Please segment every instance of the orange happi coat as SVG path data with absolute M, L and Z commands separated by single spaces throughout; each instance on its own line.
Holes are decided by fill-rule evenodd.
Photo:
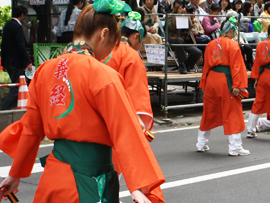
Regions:
M 112 146 L 117 156 L 128 187 L 130 191 L 145 187 L 151 192 L 153 190 L 165 181 L 164 177 L 149 145 L 143 134 L 129 97 L 123 86 L 124 82 L 121 76 L 109 67 L 100 63 L 94 58 L 90 56 L 73 54 L 65 54 L 57 58 L 44 63 L 37 71 L 29 87 L 29 96 L 26 115 L 22 118 L 25 120 L 10 173 L 10 176 L 20 178 L 30 176 L 33 165 L 35 161 L 40 142 L 45 135 L 50 139 L 66 139 L 81 142 L 93 142 L 102 144 Z M 74 176 L 69 165 L 59 161 L 52 156 L 48 157 L 44 172 L 40 180 L 34 201 L 39 203 L 56 202 L 58 201 L 74 203 L 79 201 Z M 15 129 L 14 132 L 20 132 Z
M 225 74 L 213 71 L 210 70 L 217 65 L 230 66 L 231 73 L 233 84 L 232 88 L 246 88 L 248 85 L 248 79 L 245 64 L 242 57 L 240 48 L 238 44 L 230 39 L 225 37 L 219 37 L 208 44 L 206 48 L 204 65 L 203 70 L 203 74 L 200 82 L 200 86 L 204 91 L 204 108 L 200 128 L 200 130 L 205 131 L 223 125 L 224 129 L 224 134 L 227 135 L 238 133 L 245 129 L 244 119 L 242 111 L 242 105 L 239 97 L 233 97 L 229 91 Z
M 120 42 L 119 46 L 117 50 L 113 51 L 111 59 L 105 64 L 114 69 L 124 78 L 127 92 L 128 92 L 136 112 L 136 113 L 140 115 L 142 120 L 144 123 L 147 130 L 151 130 L 153 123 L 153 114 L 151 104 L 149 91 L 148 86 L 148 81 L 145 67 L 138 53 L 134 49 L 124 42 Z
M 256 97 L 254 102 L 252 108 L 251 112 L 255 114 L 261 114 L 270 112 L 270 93 L 269 95 L 270 89 L 270 71 L 269 69 L 265 69 L 261 75 L 259 73 L 260 67 L 265 65 L 270 64 L 270 41 L 269 39 L 259 43 L 256 50 L 256 56 L 250 77 L 254 79 L 258 79 L 258 81 L 256 91 Z
M 115 70 L 124 78 L 126 89 L 129 95 L 133 105 L 137 114 L 141 116 L 141 118 L 144 123 L 147 130 L 151 130 L 153 123 L 153 114 L 151 104 L 150 96 L 148 86 L 148 81 L 145 67 L 139 55 L 132 47 L 127 44 L 129 43 L 120 42 L 119 47 L 115 50 L 113 50 L 111 58 L 106 60 L 110 60 L 105 64 L 111 67 Z M 161 190 L 159 186 L 156 189 L 152 191 L 148 197 L 152 203 L 166 202 L 165 201 Z M 119 164 L 115 153 L 113 153 L 113 161 L 116 170 L 120 175 L 122 171 Z

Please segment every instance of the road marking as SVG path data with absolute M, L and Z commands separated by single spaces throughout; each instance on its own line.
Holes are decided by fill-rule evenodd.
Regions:
M 191 127 L 187 127 L 174 129 L 161 130 L 153 131 L 152 132 L 156 134 L 163 133 L 172 132 L 186 130 L 195 129 L 200 127 L 198 126 L 189 126 Z M 53 143 L 49 144 L 40 145 L 40 148 L 51 147 L 53 146 Z M 249 122 L 247 121 L 249 120 L 244 120 L 245 123 Z M 0 154 L 1 153 L 4 151 L 0 150 Z
M 190 127 L 177 128 L 173 129 L 161 130 L 151 131 L 156 134 L 160 133 L 164 133 L 178 131 L 187 130 L 199 128 L 199 126 L 188 126 Z M 249 122 L 247 121 L 249 120 L 244 120 L 245 123 Z
M 4 178 L 8 176 L 11 166 L 3 166 L 5 167 L 0 167 L 0 177 L 3 177 Z M 44 170 L 44 169 L 41 165 L 40 163 L 35 163 L 31 173 L 36 173 L 45 171 Z
M 259 170 L 270 168 L 270 163 L 263 163 L 265 164 L 256 165 L 237 169 L 220 172 L 201 176 L 186 179 L 169 182 L 162 185 L 161 184 L 161 189 L 165 189 L 182 186 L 199 182 L 212 180 L 220 178 L 227 177 L 234 175 L 236 175 Z M 5 167 L 0 167 L 0 177 L 5 178 L 8 174 L 10 170 L 11 166 L 3 166 Z M 43 172 L 44 170 L 40 163 L 35 163 L 31 173 L 34 173 Z M 121 191 L 119 194 L 120 198 L 130 196 L 130 192 L 128 190 L 124 191 Z
M 226 171 L 211 174 L 195 177 L 186 179 L 164 183 L 162 186 L 161 184 L 161 189 L 166 189 L 191 184 L 200 182 L 205 181 L 216 179 L 230 176 L 259 170 L 270 168 L 270 163 L 266 163 L 264 164 L 256 165 L 242 168 Z M 125 191 L 120 192 L 120 198 L 130 196 L 130 192 L 127 190 Z

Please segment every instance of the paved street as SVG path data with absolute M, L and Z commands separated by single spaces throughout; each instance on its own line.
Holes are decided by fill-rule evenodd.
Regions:
M 170 131 L 167 129 L 162 132 L 156 132 L 156 137 L 151 146 L 162 169 L 166 179 L 166 183 L 162 185 L 163 190 L 166 202 L 171 203 L 180 203 L 184 202 L 195 203 L 214 202 L 223 203 L 260 203 L 269 202 L 270 196 L 269 192 L 270 184 L 270 135 L 265 135 L 262 131 L 256 139 L 249 139 L 245 138 L 245 131 L 242 135 L 243 139 L 243 146 L 251 151 L 251 155 L 247 156 L 231 157 L 227 156 L 228 150 L 228 142 L 227 137 L 223 135 L 223 128 L 217 128 L 212 131 L 209 146 L 211 151 L 204 153 L 197 153 L 195 146 L 198 126 L 191 126 Z M 19 187 L 20 191 L 17 195 L 21 203 L 31 203 L 41 172 L 34 172 L 30 178 L 23 179 Z M 5 166 L 10 166 L 12 160 L 3 153 L 0 153 L 0 176 L 5 176 L 6 171 Z M 123 178 L 122 177 L 120 191 L 121 200 L 125 203 L 131 203 Z M 49 146 L 40 149 L 38 156 L 44 155 L 50 152 L 53 147 Z M 34 168 L 39 171 L 39 167 Z

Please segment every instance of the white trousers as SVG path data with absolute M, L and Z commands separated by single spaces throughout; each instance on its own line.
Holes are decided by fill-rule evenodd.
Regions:
M 234 134 L 228 135 L 229 145 L 229 151 L 238 149 L 242 149 L 242 144 L 241 133 L 236 133 L 238 134 Z M 204 147 L 209 142 L 209 138 L 210 136 L 211 130 L 205 131 L 198 130 L 198 138 L 197 142 L 196 147 L 200 149 Z
M 256 133 L 256 126 L 259 118 L 259 114 L 256 114 L 250 113 L 247 125 L 247 131 L 251 133 Z
M 268 120 L 265 118 L 259 118 L 257 124 L 259 130 L 270 130 L 270 120 Z

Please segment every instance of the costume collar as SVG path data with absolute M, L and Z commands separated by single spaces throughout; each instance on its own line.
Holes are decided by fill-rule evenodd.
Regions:
M 75 41 L 70 43 L 69 43 L 66 48 L 65 47 L 64 53 L 71 53 L 80 54 L 89 55 L 95 57 L 93 49 L 84 41 Z

